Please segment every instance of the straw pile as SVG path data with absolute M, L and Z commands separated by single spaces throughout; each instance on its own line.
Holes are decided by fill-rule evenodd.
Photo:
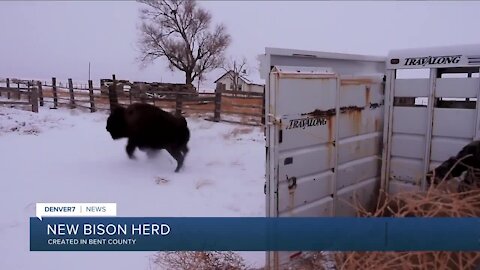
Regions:
M 211 251 L 199 252 L 178 252 L 158 252 L 151 258 L 151 262 L 154 267 L 150 269 L 175 270 L 209 270 L 213 269 L 224 270 L 245 270 L 247 267 L 242 257 L 233 252 L 215 252 Z
M 382 192 L 375 210 L 368 211 L 357 204 L 358 216 L 363 217 L 480 217 L 480 189 L 478 185 L 480 181 L 479 169 L 469 168 L 464 181 L 460 182 L 449 179 L 440 179 L 438 185 L 429 187 L 426 192 L 404 192 L 393 195 L 389 195 Z M 301 259 L 303 267 L 298 267 L 294 269 L 342 269 L 346 270 L 369 269 L 381 270 L 410 269 L 436 269 L 440 270 L 461 269 L 480 269 L 480 252 L 337 252 L 328 254 L 321 253 Z
M 398 194 L 394 196 L 385 196 L 385 200 L 378 206 L 375 212 L 371 213 L 361 210 L 361 216 L 387 217 L 480 217 L 480 189 L 475 189 L 463 192 L 449 192 L 437 187 L 432 187 L 426 192 L 406 192 Z M 335 253 L 334 258 L 337 269 L 440 269 L 475 269 L 480 262 L 480 252 L 351 252 L 347 253 Z

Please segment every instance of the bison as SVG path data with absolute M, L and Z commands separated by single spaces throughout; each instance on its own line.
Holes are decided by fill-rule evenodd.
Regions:
M 178 172 L 182 167 L 186 156 L 189 150 L 187 146 L 190 138 L 190 132 L 186 120 L 183 116 L 176 116 L 153 105 L 140 103 L 134 103 L 125 108 L 118 105 L 112 109 L 107 121 L 106 129 L 110 134 L 113 140 L 117 140 L 123 138 L 128 138 L 128 142 L 126 146 L 126 153 L 130 159 L 135 159 L 134 152 L 137 147 L 142 151 L 145 151 L 150 158 L 154 153 L 164 149 L 177 161 L 177 166 L 174 172 Z
M 430 184 L 437 184 L 444 178 L 448 179 L 448 176 L 455 177 L 460 177 L 465 171 L 466 173 L 464 181 L 465 183 L 459 187 L 459 190 L 464 187 L 468 185 L 474 185 L 475 179 L 477 182 L 478 169 L 480 169 L 480 141 L 478 140 L 470 143 L 466 145 L 458 152 L 456 156 L 451 157 L 438 166 L 432 171 L 429 172 L 427 178 Z M 432 182 L 432 177 L 434 173 L 435 177 Z

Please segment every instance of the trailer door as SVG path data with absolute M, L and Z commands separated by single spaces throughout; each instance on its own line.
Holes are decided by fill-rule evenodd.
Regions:
M 311 217 L 334 216 L 355 216 L 357 211 L 350 205 L 358 202 L 364 206 L 375 201 L 380 181 L 381 155 L 381 145 L 383 122 L 383 75 L 341 75 L 328 68 L 277 66 L 271 70 L 266 96 L 267 130 L 267 217 Z M 269 266 L 273 269 L 279 269 L 279 265 L 287 262 L 296 252 L 272 252 L 267 257 Z

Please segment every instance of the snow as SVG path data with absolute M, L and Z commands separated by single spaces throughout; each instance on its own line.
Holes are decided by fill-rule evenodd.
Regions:
M 105 129 L 106 113 L 90 113 L 66 109 L 50 110 L 41 106 L 39 114 L 0 106 L 0 168 L 1 172 L 0 191 L 0 208 L 2 215 L 0 222 L 0 269 L 154 269 L 148 259 L 155 253 L 148 252 L 29 252 L 29 217 L 35 217 L 35 203 L 40 202 L 116 202 L 118 216 L 187 217 L 265 216 L 265 196 L 263 192 L 265 155 L 263 130 L 261 128 L 206 121 L 199 117 L 187 118 L 192 135 L 189 145 L 190 151 L 182 171 L 174 174 L 175 162 L 165 151 L 154 159 L 147 159 L 146 154 L 137 150 L 137 160 L 129 160 L 124 149 L 126 140 L 113 141 Z M 263 266 L 265 256 L 263 252 L 240 252 L 248 264 L 257 267 Z

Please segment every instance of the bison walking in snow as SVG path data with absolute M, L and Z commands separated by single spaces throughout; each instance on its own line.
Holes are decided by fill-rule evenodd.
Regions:
M 163 149 L 169 152 L 172 157 L 177 161 L 176 173 L 182 168 L 185 157 L 189 150 L 187 146 L 190 138 L 190 132 L 186 120 L 183 116 L 176 116 L 155 106 L 148 104 L 135 103 L 130 105 L 126 108 L 119 106 L 113 108 L 110 115 L 107 120 L 106 130 L 109 132 L 113 140 L 117 140 L 123 138 L 128 138 L 128 142 L 126 146 L 126 151 L 130 159 L 135 159 L 134 152 L 137 147 L 142 151 L 146 151 L 148 156 L 152 157 L 155 152 Z

